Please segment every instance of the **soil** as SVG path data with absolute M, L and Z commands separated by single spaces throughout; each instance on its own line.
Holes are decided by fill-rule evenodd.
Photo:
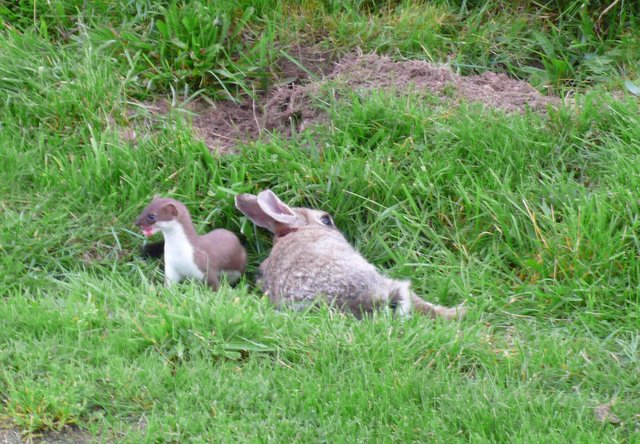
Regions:
M 3 428 L 4 424 L 0 422 L 0 444 L 83 444 L 95 442 L 115 443 L 121 441 L 123 436 L 118 434 L 110 435 L 106 435 L 95 437 L 74 425 L 64 425 L 61 430 L 47 430 L 31 433 L 22 433 L 16 428 Z M 147 429 L 148 425 L 146 415 L 143 414 L 137 421 L 133 420 L 131 423 L 132 429 L 144 433 Z
M 277 63 L 278 70 L 280 71 L 280 84 L 298 83 L 309 80 L 311 78 L 319 79 L 330 74 L 333 70 L 334 60 L 335 56 L 332 52 L 321 49 L 317 46 L 309 46 L 297 45 L 292 48 L 288 49 L 287 53 L 290 57 L 283 56 Z M 295 59 L 295 62 L 291 59 Z
M 491 72 L 469 76 L 462 76 L 452 71 L 450 67 L 417 60 L 395 61 L 388 57 L 374 54 L 351 53 L 334 62 L 329 53 L 302 47 L 288 52 L 305 67 L 305 70 L 286 57 L 280 61 L 279 68 L 282 73 L 281 81 L 268 93 L 254 99 L 246 99 L 241 102 L 221 101 L 211 104 L 200 101 L 190 104 L 189 110 L 194 113 L 193 124 L 195 130 L 212 152 L 232 153 L 236 145 L 256 140 L 272 132 L 278 132 L 286 136 L 302 131 L 310 126 L 325 123 L 328 119 L 324 112 L 314 104 L 314 98 L 320 95 L 321 87 L 327 85 L 364 92 L 371 90 L 388 90 L 400 95 L 410 94 L 417 96 L 434 95 L 454 106 L 462 101 L 479 103 L 489 108 L 498 109 L 511 113 L 521 113 L 528 109 L 544 113 L 548 106 L 558 106 L 560 98 L 542 95 L 526 82 L 513 79 L 504 74 Z M 155 102 L 155 111 L 164 114 L 170 107 Z
M 84 444 L 92 441 L 91 437 L 73 426 L 66 426 L 60 431 L 49 431 L 38 434 L 23 436 L 17 429 L 0 429 L 0 444 L 21 444 L 25 443 L 44 444 Z

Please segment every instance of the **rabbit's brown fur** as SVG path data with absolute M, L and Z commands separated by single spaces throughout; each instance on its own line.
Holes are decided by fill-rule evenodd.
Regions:
M 274 232 L 274 245 L 268 257 L 260 266 L 259 284 L 277 306 L 285 305 L 303 309 L 322 297 L 330 304 L 350 311 L 357 316 L 371 312 L 378 307 L 393 306 L 401 315 L 408 315 L 413 308 L 432 317 L 456 318 L 465 314 L 462 307 L 450 308 L 431 304 L 419 298 L 410 291 L 410 282 L 388 278 L 382 274 L 350 245 L 334 224 L 327 212 L 302 208 L 291 208 L 278 199 L 269 189 L 256 196 L 245 194 L 236 197 L 236 207 L 257 224 Z

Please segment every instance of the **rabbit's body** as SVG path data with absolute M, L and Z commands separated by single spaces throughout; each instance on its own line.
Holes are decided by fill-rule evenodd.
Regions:
M 454 318 L 464 316 L 464 307 L 449 308 L 431 304 L 411 293 L 409 281 L 391 279 L 383 275 L 354 249 L 334 225 L 327 212 L 303 208 L 291 208 L 278 199 L 271 191 L 267 190 L 256 196 L 245 194 L 236 197 L 236 206 L 255 223 L 270 230 L 275 235 L 272 251 L 260 266 L 260 285 L 276 306 L 286 305 L 295 308 L 305 308 L 321 298 L 333 306 L 350 311 L 357 316 L 371 312 L 376 308 L 388 306 L 393 308 L 401 315 L 408 315 L 413 308 L 432 317 Z
M 370 312 L 377 306 L 389 305 L 389 295 L 393 288 L 393 281 L 380 275 L 373 265 L 369 263 L 356 251 L 350 245 L 338 231 L 314 226 L 306 226 L 277 240 L 269 256 L 260 266 L 261 277 L 260 286 L 276 305 L 290 303 L 297 307 L 303 307 L 323 296 L 330 305 L 346 308 L 355 313 Z M 307 246 L 303 251 L 299 246 L 302 242 Z

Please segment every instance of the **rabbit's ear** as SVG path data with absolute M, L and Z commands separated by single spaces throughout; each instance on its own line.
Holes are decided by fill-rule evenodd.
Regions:
M 278 236 L 281 236 L 296 229 L 304 224 L 292 209 L 277 198 L 275 194 L 269 190 L 265 190 L 256 196 L 249 194 L 238 195 L 235 199 L 236 207 L 251 220 L 257 225 L 267 229 Z
M 270 190 L 266 190 L 258 194 L 257 199 L 258 204 L 262 210 L 274 220 L 280 223 L 292 226 L 301 226 L 302 224 L 295 212 L 287 205 L 283 202 Z
M 268 229 L 274 233 L 276 238 L 282 237 L 292 232 L 297 231 L 297 229 L 306 224 L 290 207 L 283 202 L 270 190 L 266 190 L 258 194 L 257 199 L 257 203 L 265 214 L 273 220 L 273 227 Z
M 258 203 L 257 196 L 250 194 L 240 194 L 235 197 L 235 207 L 257 225 L 270 230 L 270 231 L 274 231 L 273 226 L 273 221 L 261 208 Z

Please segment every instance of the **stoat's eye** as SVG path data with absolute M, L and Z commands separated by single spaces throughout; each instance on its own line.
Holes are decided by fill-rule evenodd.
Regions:
M 333 222 L 330 216 L 328 215 L 324 215 L 320 217 L 320 222 L 325 225 L 328 226 L 333 226 Z
M 151 214 L 147 215 L 148 220 L 153 221 L 154 221 L 156 220 L 156 216 L 154 214 Z

